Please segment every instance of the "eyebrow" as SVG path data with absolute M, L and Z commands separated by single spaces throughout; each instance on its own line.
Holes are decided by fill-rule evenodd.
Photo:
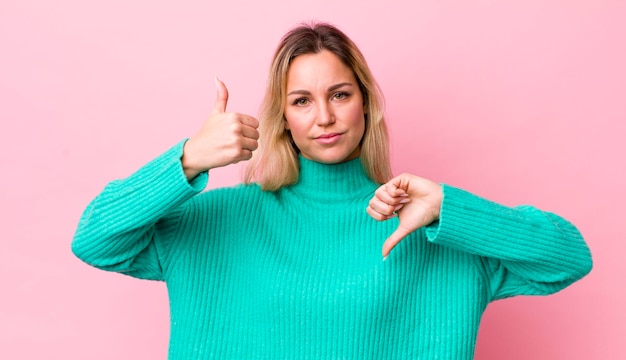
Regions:
M 353 84 L 349 82 L 343 82 L 330 86 L 327 90 L 329 93 L 345 86 L 353 86 Z M 306 90 L 295 90 L 288 93 L 287 96 L 294 95 L 310 95 L 310 91 Z

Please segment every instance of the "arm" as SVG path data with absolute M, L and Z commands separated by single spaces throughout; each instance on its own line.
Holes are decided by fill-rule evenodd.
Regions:
M 398 216 L 400 221 L 398 229 L 388 238 L 383 246 L 383 256 L 388 255 L 392 248 L 411 232 L 425 226 L 426 237 L 431 242 L 476 255 L 477 263 L 487 280 L 492 300 L 520 294 L 548 294 L 556 292 L 581 278 L 591 270 L 592 263 L 589 250 L 577 229 L 571 224 L 557 215 L 526 206 L 511 208 L 500 205 L 447 185 L 440 185 L 428 180 L 409 174 L 402 174 L 380 187 L 371 201 L 367 210 L 372 217 L 380 221 Z
M 462 190 L 446 185 L 442 185 L 444 195 L 439 220 L 425 227 L 428 240 L 434 243 L 468 252 L 480 256 L 479 265 L 484 272 L 489 283 L 493 300 L 522 294 L 529 295 L 545 295 L 557 292 L 583 277 L 591 270 L 592 264 L 590 252 L 578 230 L 570 223 L 557 215 L 528 206 L 507 207 L 476 196 Z
M 182 155 L 183 141 L 167 152 L 150 162 L 128 178 L 111 182 L 105 188 L 88 206 L 81 217 L 72 244 L 72 251 L 84 262 L 101 269 L 120 272 L 142 278 L 162 280 L 162 262 L 166 252 L 164 248 L 159 248 L 155 242 L 156 238 L 167 239 L 172 233 L 174 226 L 165 226 L 173 221 L 161 221 L 162 226 L 156 227 L 157 222 L 167 216 L 174 220 L 178 211 L 175 211 L 180 205 L 206 187 L 208 177 L 206 173 L 188 182 L 182 170 L 180 159 Z
M 72 245 L 73 252 L 85 262 L 102 269 L 121 272 L 142 278 L 163 279 L 163 266 L 168 250 L 168 243 L 175 233 L 177 221 L 183 203 L 205 188 L 210 169 L 249 159 L 258 145 L 258 121 L 251 116 L 225 112 L 229 93 L 221 81 L 215 80 L 218 88 L 217 98 L 212 112 L 198 133 L 187 141 L 178 145 L 145 166 L 127 179 L 112 182 L 89 205 L 81 218 Z

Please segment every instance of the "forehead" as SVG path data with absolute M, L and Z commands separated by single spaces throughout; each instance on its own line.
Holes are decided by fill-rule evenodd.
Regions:
M 355 82 L 355 77 L 352 69 L 344 64 L 337 55 L 327 50 L 323 50 L 318 53 L 312 53 L 300 55 L 293 59 L 289 67 L 287 74 L 287 87 L 298 86 L 312 86 L 319 85 L 323 86 L 340 82 Z

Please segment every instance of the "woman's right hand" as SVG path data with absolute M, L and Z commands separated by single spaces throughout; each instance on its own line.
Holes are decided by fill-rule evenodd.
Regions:
M 257 129 L 259 124 L 257 119 L 248 115 L 225 111 L 228 99 L 228 91 L 223 82 L 216 78 L 217 96 L 212 112 L 199 131 L 185 143 L 181 160 L 184 172 L 188 180 L 194 179 L 197 175 L 210 169 L 227 165 L 250 159 L 253 151 L 257 149 L 259 134 Z

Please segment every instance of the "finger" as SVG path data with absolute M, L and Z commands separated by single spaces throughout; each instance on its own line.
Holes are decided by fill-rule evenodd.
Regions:
M 259 133 L 257 129 L 256 128 L 244 125 L 241 129 L 241 133 L 245 138 L 257 140 L 259 139 Z
M 212 112 L 213 114 L 217 113 L 221 113 L 225 112 L 228 100 L 228 91 L 224 83 L 216 77 L 215 80 L 215 84 L 217 88 L 217 96 Z
M 252 150 L 242 149 L 238 155 L 239 156 L 235 157 L 231 163 L 234 164 L 238 163 L 241 161 L 245 161 L 251 159 L 252 155 Z
M 376 190 L 375 194 L 375 198 L 376 198 L 385 203 L 390 204 L 395 202 L 395 197 L 390 194 L 386 185 L 386 184 L 381 186 Z
M 384 216 L 389 217 L 394 216 L 396 211 L 400 210 L 404 204 L 402 203 L 387 204 L 375 198 L 370 201 L 369 208 L 373 211 Z
M 388 256 L 392 249 L 410 233 L 409 231 L 400 226 L 383 244 L 382 250 L 383 260 Z
M 396 197 L 404 197 L 408 196 L 408 195 L 406 191 L 402 186 L 403 186 L 401 179 L 400 181 L 400 176 L 399 176 L 392 179 L 384 185 L 386 190 L 391 196 Z
M 251 159 L 253 150 L 245 149 L 244 148 L 241 152 L 241 154 L 238 161 L 243 161 Z
M 375 196 L 372 200 L 377 199 L 383 203 L 394 206 L 406 203 L 410 201 L 410 199 L 406 193 L 402 191 L 397 191 L 394 189 L 392 189 L 392 193 L 389 192 L 387 186 L 383 185 L 376 191 Z M 394 194 L 400 194 L 398 195 L 392 195 Z
M 382 185 L 376 190 L 376 194 L 384 198 L 391 199 L 389 198 L 407 197 L 409 196 L 407 192 L 402 188 L 398 187 L 398 179 L 397 177 L 393 179 Z
M 247 150 L 252 151 L 256 150 L 258 147 L 258 141 L 251 139 L 249 139 L 245 138 L 241 140 L 241 145 L 243 150 Z
M 241 123 L 245 125 L 256 129 L 257 128 L 259 127 L 259 123 L 257 119 L 251 116 L 245 115 L 241 115 L 240 119 L 239 119 Z
M 396 216 L 398 216 L 394 214 L 390 216 L 384 215 L 376 211 L 370 207 L 369 207 L 367 208 L 366 209 L 366 213 L 371 217 L 378 221 L 382 221 L 387 220 Z

